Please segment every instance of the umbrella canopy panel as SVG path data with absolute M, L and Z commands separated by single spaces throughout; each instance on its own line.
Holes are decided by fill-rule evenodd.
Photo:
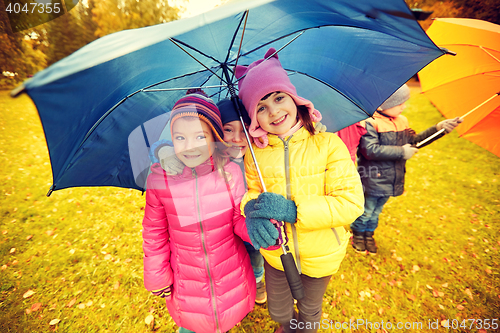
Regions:
M 192 18 L 144 28 L 124 31 L 100 38 L 36 75 L 24 84 L 24 88 L 36 105 L 44 128 L 51 160 L 55 189 L 77 186 L 115 186 L 144 189 L 143 178 L 133 171 L 129 147 L 129 136 L 151 119 L 167 113 L 188 87 L 202 87 L 216 101 L 229 96 L 227 84 L 237 84 L 223 75 L 227 70 L 231 77 L 234 64 L 247 65 L 262 57 L 271 45 L 279 50 L 280 59 L 300 95 L 312 101 L 321 112 L 330 131 L 335 131 L 367 117 L 389 96 L 418 71 L 443 53 L 424 33 L 403 0 L 377 1 L 363 0 L 355 1 L 252 0 L 248 1 L 232 1 L 209 12 Z M 158 131 L 144 131 L 145 149 L 158 138 Z M 240 58 L 237 52 L 243 35 Z
M 500 92 L 500 26 L 489 22 L 470 19 L 436 19 L 427 31 L 432 40 L 438 45 L 456 52 L 456 56 L 447 55 L 436 60 L 430 64 L 419 73 L 422 90 L 431 101 L 445 117 L 450 118 L 464 115 L 469 111 L 488 99 L 496 93 Z M 464 121 L 457 129 L 458 133 L 463 137 L 479 145 L 500 156 L 500 147 L 498 134 L 500 130 L 500 97 L 496 97 L 466 117 Z

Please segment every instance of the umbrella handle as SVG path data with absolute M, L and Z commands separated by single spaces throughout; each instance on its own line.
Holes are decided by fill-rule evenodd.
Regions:
M 500 92 L 499 92 L 497 93 L 496 93 L 492 96 L 471 110 L 465 114 L 460 117 L 461 121 L 462 120 L 469 115 L 478 109 L 482 106 L 490 101 L 496 97 L 500 95 Z M 439 135 L 444 132 L 444 128 L 435 133 L 433 135 L 418 143 L 416 145 L 417 148 L 421 146 L 435 137 Z
M 292 295 L 294 299 L 299 300 L 305 297 L 305 291 L 298 271 L 292 254 L 284 250 L 284 254 L 280 256 L 284 270 Z M 282 248 L 284 247 L 282 244 Z

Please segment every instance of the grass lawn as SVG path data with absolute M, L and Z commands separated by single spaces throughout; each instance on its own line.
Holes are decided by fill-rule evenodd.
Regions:
M 115 188 L 74 188 L 54 192 L 49 198 L 45 196 L 52 182 L 51 168 L 43 131 L 34 105 L 26 95 L 12 100 L 6 91 L 0 91 L 0 332 L 151 332 L 174 332 L 176 328 L 163 303 L 144 289 L 142 277 L 142 249 L 141 226 L 145 197 L 135 190 Z M 322 327 L 319 332 L 336 332 L 344 322 L 344 331 L 376 332 L 376 326 L 385 325 L 377 332 L 404 331 L 434 332 L 447 331 L 443 326 L 447 320 L 457 328 L 448 331 L 461 332 L 492 331 L 495 324 L 500 328 L 500 214 L 500 158 L 453 133 L 420 150 L 407 164 L 406 191 L 402 196 L 390 199 L 380 217 L 380 224 L 375 235 L 379 248 L 378 256 L 357 255 L 351 247 L 340 269 L 332 279 L 324 298 Z M 421 131 L 443 119 L 417 87 L 412 87 L 412 96 L 404 113 L 416 131 Z M 232 332 L 272 332 L 279 326 L 270 319 L 266 307 L 257 306 Z

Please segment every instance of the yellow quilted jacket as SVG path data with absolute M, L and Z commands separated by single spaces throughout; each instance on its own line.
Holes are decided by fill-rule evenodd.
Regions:
M 283 140 L 275 135 L 268 135 L 269 145 L 261 150 L 254 145 L 255 154 L 268 192 L 280 193 L 297 204 L 297 220 L 296 224 L 285 223 L 289 240 L 288 245 L 300 272 L 308 276 L 318 278 L 336 273 L 345 255 L 350 235 L 343 226 L 348 225 L 363 213 L 364 197 L 359 175 L 345 145 L 338 136 L 332 133 L 309 134 L 305 128 L 301 128 L 291 136 Z M 242 213 L 245 204 L 263 191 L 250 153 L 245 155 L 245 167 L 248 190 L 241 204 Z M 261 249 L 261 253 L 269 264 L 276 269 L 283 270 L 280 258 L 281 249 L 270 251 Z

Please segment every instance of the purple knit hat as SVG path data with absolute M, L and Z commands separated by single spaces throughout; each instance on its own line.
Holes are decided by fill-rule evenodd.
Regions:
M 260 138 L 263 142 L 259 140 L 254 140 L 255 144 L 261 148 L 265 147 L 268 143 L 267 132 L 260 127 L 256 118 L 256 108 L 260 100 L 267 94 L 278 91 L 286 93 L 292 98 L 297 106 L 303 105 L 307 107 L 312 121 L 316 122 L 320 121 L 322 117 L 319 111 L 315 110 L 312 102 L 298 96 L 295 88 L 288 77 L 287 73 L 282 67 L 275 49 L 271 47 L 266 53 L 263 59 L 258 60 L 254 62 L 247 67 L 238 65 L 235 69 L 235 74 L 238 79 L 239 95 L 250 117 L 251 121 L 249 129 L 249 134 L 255 138 Z M 272 55 L 269 59 L 266 58 Z
M 221 115 L 219 110 L 215 103 L 200 89 L 191 89 L 187 91 L 186 95 L 178 100 L 173 107 L 170 117 L 170 129 L 172 134 L 173 123 L 180 118 L 187 117 L 197 117 L 199 118 L 209 125 L 213 132 L 217 141 L 221 142 L 227 146 L 231 146 L 223 141 L 223 125 L 221 119 Z

